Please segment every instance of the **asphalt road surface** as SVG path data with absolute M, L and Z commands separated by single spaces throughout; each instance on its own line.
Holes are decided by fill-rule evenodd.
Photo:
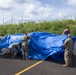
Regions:
M 40 60 L 31 60 L 33 59 L 26 60 L 22 60 L 22 56 L 21 58 L 19 55 L 17 59 L 11 59 L 9 55 L 3 55 L 5 56 L 0 56 L 0 75 L 76 75 L 76 56 L 73 56 L 73 65 L 70 67 L 65 67 L 61 66 L 65 63 L 63 62 L 58 62 L 52 59 L 53 58 L 48 58 L 48 59 L 44 61 Z

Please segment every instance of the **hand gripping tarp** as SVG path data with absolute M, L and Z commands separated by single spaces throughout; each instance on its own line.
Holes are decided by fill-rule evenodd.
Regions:
M 34 32 L 27 34 L 33 38 L 30 40 L 28 40 L 29 54 L 29 58 L 40 60 L 44 60 L 50 56 L 57 61 L 62 61 L 63 60 L 64 52 L 64 48 L 63 50 L 62 46 L 64 42 L 67 37 L 66 35 L 60 35 L 44 32 Z M 23 35 L 24 34 L 11 34 L 13 35 L 8 35 L 2 38 L 2 41 L 0 41 L 0 52 L 1 54 L 1 49 L 4 48 L 8 48 L 9 45 L 16 42 L 17 44 L 17 42 L 21 42 L 22 43 L 21 39 Z M 21 54 L 22 51 L 22 47 L 20 52 Z

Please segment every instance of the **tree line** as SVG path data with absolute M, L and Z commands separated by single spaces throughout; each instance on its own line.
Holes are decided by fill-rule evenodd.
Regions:
M 48 22 L 48 20 L 46 23 L 46 21 L 38 23 L 32 22 L 24 23 L 14 24 L 10 24 L 0 25 L 0 35 L 5 36 L 11 34 L 17 34 L 27 32 L 27 33 L 36 32 L 47 32 L 51 33 L 60 34 L 61 35 L 64 29 L 69 28 L 70 29 L 73 36 L 76 36 L 76 20 L 69 19 L 71 20 L 63 20 L 59 21 L 61 20 L 52 21 Z

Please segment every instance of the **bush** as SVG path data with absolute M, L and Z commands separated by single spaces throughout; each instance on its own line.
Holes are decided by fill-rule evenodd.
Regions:
M 56 20 L 57 21 L 46 22 L 46 21 L 39 23 L 30 22 L 26 23 L 13 24 L 1 25 L 0 26 L 0 35 L 4 35 L 13 34 L 27 32 L 27 33 L 39 31 L 40 32 L 47 32 L 59 34 L 62 34 L 63 30 L 67 28 L 69 28 L 71 31 L 73 36 L 74 35 L 75 37 L 76 33 L 76 30 L 75 32 L 76 28 L 76 20 L 64 20 L 60 21 Z

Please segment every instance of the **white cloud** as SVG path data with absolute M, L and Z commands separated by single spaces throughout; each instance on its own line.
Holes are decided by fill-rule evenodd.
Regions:
M 75 11 L 71 11 L 75 9 L 75 8 L 72 7 L 70 8 L 71 7 L 65 4 L 68 2 L 69 5 L 76 6 L 76 0 L 67 0 L 67 2 L 64 4 L 62 4 L 67 6 L 65 6 L 61 7 L 58 2 L 56 5 L 56 2 L 54 6 L 54 4 L 50 4 L 54 2 L 51 2 L 51 0 L 47 0 L 46 4 L 45 2 L 42 2 L 45 0 L 39 1 L 41 0 L 0 0 L 0 22 L 2 18 L 3 19 L 4 16 L 6 20 L 6 17 L 8 21 L 12 14 L 13 15 L 14 19 L 20 19 L 21 21 L 22 16 L 22 12 L 23 14 L 24 19 L 33 20 L 40 19 L 38 20 L 53 18 L 58 18 L 56 17 L 61 18 L 62 18 L 67 16 L 76 12 L 76 9 Z M 50 1 L 50 3 L 48 2 Z
M 12 0 L 0 0 L 0 9 L 9 9 L 13 8 L 13 4 Z
M 52 7 L 49 6 L 48 4 L 44 4 L 40 2 L 38 0 L 0 0 L 0 9 L 2 8 L 2 9 L 6 9 L 6 10 L 10 8 L 11 9 L 11 8 L 14 8 L 11 11 L 9 10 L 9 11 L 0 10 L 1 11 L 0 13 L 2 15 L 1 17 L 4 17 L 7 18 L 7 20 L 11 17 L 11 15 L 13 15 L 14 19 L 21 19 L 21 16 L 23 12 L 23 17 L 24 17 L 24 19 L 28 19 L 28 20 L 36 20 L 36 19 L 39 19 L 40 20 L 40 19 L 45 19 L 50 17 L 52 13 L 52 11 L 53 10 Z M 3 5 L 5 5 L 3 6 Z M 1 13 L 1 12 L 3 12 Z M 22 2 L 21 1 L 22 1 Z M 21 2 L 21 3 L 20 3 Z M 3 13 L 4 12 L 4 13 Z M 8 17 L 7 17 L 8 16 Z
M 67 0 L 69 5 L 75 6 L 76 8 L 76 0 Z
M 66 16 L 66 14 L 62 12 L 59 12 L 58 15 L 59 18 L 62 18 Z
M 51 15 L 52 9 L 50 6 L 41 4 L 42 3 L 36 2 L 37 3 L 33 2 L 35 3 L 27 3 L 25 6 L 25 11 L 24 11 L 27 17 L 33 18 L 42 18 L 40 19 L 44 18 L 47 18 Z M 27 6 L 28 6 L 28 7 L 27 8 Z M 28 15 L 29 16 L 27 16 L 27 15 Z
M 60 18 L 65 16 L 64 13 L 60 12 L 59 11 L 58 17 L 60 17 Z

